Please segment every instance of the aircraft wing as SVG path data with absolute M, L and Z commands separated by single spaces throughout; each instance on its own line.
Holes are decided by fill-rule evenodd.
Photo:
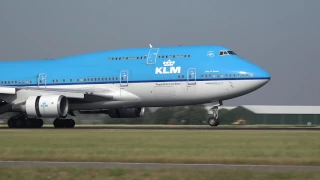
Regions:
M 96 96 L 100 96 L 107 99 L 111 99 L 113 98 L 112 93 L 114 90 L 102 88 L 87 87 L 74 89 L 75 88 L 53 88 L 47 87 L 19 86 L 0 86 L 0 94 L 16 94 L 18 90 L 33 91 L 37 91 L 41 92 L 59 94 L 64 95 L 69 98 L 78 98 L 83 99 L 85 95 Z
M 13 95 L 18 93 L 18 91 L 39 91 L 39 95 L 41 94 L 45 94 L 49 93 L 63 95 L 67 97 L 67 98 L 80 99 L 93 102 L 94 101 L 102 101 L 100 100 L 108 101 L 112 100 L 113 101 L 139 101 L 140 99 L 138 96 L 125 90 L 121 89 L 118 87 L 98 88 L 94 86 L 89 86 L 82 88 L 77 88 L 77 89 L 66 86 L 65 88 L 55 87 L 40 87 L 28 86 L 30 87 L 24 86 L 0 86 L 0 94 L 11 94 Z

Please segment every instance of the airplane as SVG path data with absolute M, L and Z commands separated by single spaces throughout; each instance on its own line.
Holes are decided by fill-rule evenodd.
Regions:
M 75 120 L 66 117 L 75 116 L 74 111 L 83 114 L 107 113 L 111 118 L 131 118 L 143 116 L 146 107 L 165 107 L 193 105 L 210 103 L 212 107 L 208 113 L 210 117 L 207 121 L 210 126 L 217 126 L 221 123 L 218 114 L 218 107 L 223 105 L 223 101 L 245 95 L 262 87 L 271 79 L 270 74 L 264 69 L 241 57 L 227 47 L 214 45 L 190 46 L 180 46 L 154 47 L 149 43 L 149 47 L 116 49 L 51 59 L 29 60 L 0 61 L 0 97 L 2 101 L 0 105 L 0 114 L 11 112 L 15 114 L 7 122 L 9 128 L 41 128 L 43 124 L 43 118 L 54 118 L 53 124 L 55 128 L 75 128 Z

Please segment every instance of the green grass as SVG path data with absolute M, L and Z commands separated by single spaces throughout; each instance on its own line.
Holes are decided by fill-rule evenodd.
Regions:
M 0 168 L 0 179 L 25 180 L 36 180 L 51 179 L 68 180 L 72 179 L 79 180 L 89 179 L 96 180 L 114 180 L 118 179 L 125 180 L 142 180 L 146 179 L 151 180 L 178 180 L 182 179 L 193 180 L 195 179 L 200 180 L 222 179 L 226 180 L 255 179 L 270 179 L 274 180 L 279 179 L 294 179 L 298 180 L 305 179 L 320 179 L 320 172 L 276 172 L 260 171 L 238 170 L 205 170 L 183 169 L 113 169 L 91 168 L 70 168 L 62 167 L 60 168 Z
M 230 130 L 220 131 L 191 130 L 187 131 L 183 130 L 113 130 L 101 129 L 83 130 L 79 129 L 67 130 L 50 129 L 34 130 L 8 130 L 0 130 L 0 141 L 1 143 L 0 160 L 33 160 L 56 161 L 98 161 L 143 162 L 189 163 L 221 163 L 244 164 L 309 165 L 320 165 L 320 131 L 276 131 L 250 130 L 234 131 Z
M 61 167 L 59 168 L 0 168 L 0 179 L 25 180 L 55 179 L 64 180 L 85 180 L 89 179 L 94 180 L 119 180 L 117 179 L 126 180 L 195 180 L 193 179 L 202 180 L 213 180 L 217 179 L 230 180 L 252 179 L 267 180 L 271 179 L 273 180 L 282 179 L 280 180 L 289 179 L 297 180 L 308 179 L 308 180 L 315 179 L 320 179 L 320 172 L 276 172 L 260 171 L 238 170 L 206 170 L 184 169 L 114 169 L 92 168 L 75 168 Z

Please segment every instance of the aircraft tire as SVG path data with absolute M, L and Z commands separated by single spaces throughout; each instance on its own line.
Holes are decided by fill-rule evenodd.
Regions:
M 67 125 L 68 123 L 67 128 L 74 128 L 75 126 L 75 121 L 72 119 L 68 119 L 68 121 Z
M 220 122 L 219 118 L 216 119 L 212 117 L 210 117 L 207 121 L 210 126 L 217 126 L 221 123 Z
M 7 123 L 9 128 L 15 128 L 15 120 L 12 116 L 8 121 Z
M 18 128 L 25 128 L 27 125 L 26 119 L 24 117 L 20 117 L 16 119 L 15 122 L 15 126 Z
M 53 123 L 54 127 L 57 128 L 61 128 L 64 126 L 62 126 L 63 124 L 62 120 L 61 120 L 58 118 L 56 118 Z
M 37 119 L 36 124 L 36 128 L 42 128 L 43 124 L 44 124 L 42 119 Z

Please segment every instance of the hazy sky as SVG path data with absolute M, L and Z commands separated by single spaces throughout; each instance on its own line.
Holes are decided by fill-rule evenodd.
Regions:
M 273 105 L 320 105 L 320 84 L 317 71 L 320 67 L 319 51 L 320 47 L 320 0 L 219 0 L 199 0 L 195 1 L 177 0 L 59 0 L 50 1 L 36 0 L 0 0 L 0 60 L 35 59 L 52 58 L 111 49 L 133 47 L 147 47 L 150 42 L 153 46 L 178 45 L 222 45 L 230 48 L 243 57 L 264 68 L 271 74 L 272 78 L 268 84 L 255 92 L 235 99 L 226 101 L 224 105 L 246 105 L 250 104 Z

